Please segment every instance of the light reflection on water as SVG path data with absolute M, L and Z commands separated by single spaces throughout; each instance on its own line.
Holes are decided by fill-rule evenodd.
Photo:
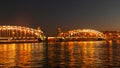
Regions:
M 16 68 L 21 67 L 25 68 L 28 67 L 26 68 L 37 67 L 42 67 L 41 63 L 43 63 L 43 59 L 46 57 L 43 55 L 44 51 L 43 45 L 40 43 L 22 43 L 20 44 L 0 44 L 0 68 L 4 68 L 5 67 L 6 68 L 11 67 L 15 68 L 13 67 L 18 67 Z
M 57 43 L 53 45 L 53 44 L 48 46 L 48 50 L 49 54 L 48 52 L 49 67 L 66 67 L 77 68 L 75 67 L 80 68 L 106 68 L 113 67 L 111 68 L 118 67 L 116 68 L 120 67 L 120 45 L 119 41 L 115 42 L 109 41 L 105 42 L 107 41 L 85 41 L 81 42 L 67 42 Z
M 29 68 L 64 68 L 68 67 L 71 68 L 108 68 L 110 67 L 115 68 L 119 68 L 120 66 L 120 41 L 118 40 L 114 42 L 112 41 L 91 41 L 73 42 L 65 42 L 47 43 L 18 43 L 4 44 L 0 44 L 0 68 L 16 67 Z

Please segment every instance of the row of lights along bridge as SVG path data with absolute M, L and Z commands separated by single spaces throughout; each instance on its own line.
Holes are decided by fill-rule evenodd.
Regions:
M 24 41 L 28 40 L 26 41 L 30 40 L 28 41 L 33 41 L 37 39 L 39 41 L 47 41 L 45 40 L 50 41 L 73 41 L 88 40 L 98 40 L 113 39 L 119 39 L 120 37 L 120 32 L 114 31 L 99 31 L 91 29 L 75 29 L 64 32 L 63 33 L 59 27 L 57 30 L 57 36 L 53 37 L 46 37 L 44 33 L 40 28 L 39 26 L 37 29 L 29 28 L 30 27 L 15 26 L 0 26 L 0 40 L 7 40 L 11 41 L 12 40 Z

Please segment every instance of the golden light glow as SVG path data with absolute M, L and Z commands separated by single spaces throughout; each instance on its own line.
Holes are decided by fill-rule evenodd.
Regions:
M 71 30 L 64 33 L 61 33 L 61 36 L 70 37 L 96 37 L 99 38 L 97 37 L 105 38 L 103 33 L 95 30 L 89 29 L 78 29 L 76 30 Z
M 0 37 L 16 37 L 17 38 L 22 37 L 20 38 L 24 37 L 27 38 L 28 37 L 30 38 L 35 37 L 33 38 L 37 37 L 42 39 L 44 36 L 43 37 L 43 32 L 39 29 L 40 30 L 31 28 L 28 27 L 18 26 L 0 26 L 0 32 L 1 30 L 0 35 Z

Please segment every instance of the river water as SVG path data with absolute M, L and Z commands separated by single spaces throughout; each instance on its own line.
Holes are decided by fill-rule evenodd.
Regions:
M 120 41 L 118 40 L 116 41 L 90 41 L 72 42 L 61 42 L 39 43 L 16 43 L 0 44 L 0 68 L 119 68 L 120 66 Z

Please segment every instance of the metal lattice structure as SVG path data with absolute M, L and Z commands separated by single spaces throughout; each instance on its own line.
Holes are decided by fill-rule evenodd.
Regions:
M 43 33 L 44 32 L 39 29 L 35 29 L 27 27 L 19 26 L 0 26 L 0 38 L 6 38 L 10 37 L 16 39 L 35 39 L 40 38 L 42 41 L 44 37 Z
M 86 38 L 104 38 L 104 34 L 103 33 L 96 30 L 90 29 L 77 29 L 75 30 L 71 30 L 60 34 L 59 37 L 73 37 Z

